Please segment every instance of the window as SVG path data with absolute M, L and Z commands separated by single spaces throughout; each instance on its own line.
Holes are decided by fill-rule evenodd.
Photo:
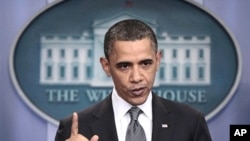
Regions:
M 162 65 L 162 67 L 160 67 L 160 73 L 159 71 L 160 79 L 163 80 L 165 79 L 165 69 Z
M 177 50 L 175 49 L 173 49 L 172 53 L 172 57 L 175 58 L 177 58 Z
M 61 65 L 59 70 L 60 72 L 59 71 L 60 79 L 64 79 L 65 77 L 65 66 L 63 65 Z
M 77 49 L 75 49 L 73 53 L 74 58 L 78 58 L 78 53 L 79 53 Z
M 48 58 L 52 58 L 52 51 L 53 50 L 49 49 L 47 51 L 47 56 Z
M 172 78 L 173 80 L 177 80 L 178 78 L 178 70 L 177 66 L 173 66 L 172 69 Z
M 66 50 L 62 49 L 60 51 L 60 57 L 63 58 L 65 57 L 65 51 Z
M 187 49 L 185 54 L 186 58 L 188 58 L 189 60 L 190 56 L 190 50 Z
M 204 75 L 205 71 L 203 66 L 199 66 L 198 69 L 198 79 L 200 80 L 204 80 L 205 78 L 205 73 Z
M 52 66 L 51 65 L 47 65 L 46 68 L 46 78 L 48 79 L 52 78 Z
M 79 73 L 78 66 L 73 66 L 73 78 L 76 79 L 78 78 Z
M 191 70 L 190 66 L 186 66 L 185 69 L 185 79 L 190 79 L 191 77 Z
M 92 56 L 92 50 L 89 49 L 87 52 L 88 59 L 89 58 L 93 57 Z
M 89 79 L 92 77 L 92 71 L 91 66 L 87 65 L 86 68 L 86 78 Z
M 203 49 L 199 49 L 199 55 L 198 53 L 199 57 L 198 55 L 199 59 L 204 59 L 204 50 Z

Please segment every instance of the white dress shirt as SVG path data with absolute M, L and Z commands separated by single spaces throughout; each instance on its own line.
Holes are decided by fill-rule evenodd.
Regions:
M 128 112 L 127 112 L 132 106 L 132 105 L 128 103 L 119 96 L 115 88 L 113 88 L 112 95 L 112 100 L 114 115 L 115 122 L 118 139 L 120 141 L 125 141 L 127 128 L 130 122 L 130 116 Z M 151 91 L 146 101 L 142 105 L 138 105 L 138 106 L 143 112 L 143 113 L 139 115 L 138 120 L 142 127 L 143 127 L 146 137 L 147 141 L 151 141 L 152 133 L 152 93 Z

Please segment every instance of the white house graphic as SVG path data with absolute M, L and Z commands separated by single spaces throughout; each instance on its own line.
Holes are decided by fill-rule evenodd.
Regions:
M 79 85 L 104 86 L 113 86 L 111 79 L 110 77 L 109 79 L 103 71 L 99 62 L 99 57 L 104 56 L 103 49 L 103 43 L 104 35 L 110 26 L 119 21 L 126 19 L 138 19 L 143 21 L 150 25 L 155 32 L 158 25 L 153 21 L 142 18 L 129 13 L 121 13 L 111 18 L 100 20 L 94 20 L 91 31 L 92 32 L 84 31 L 81 36 L 67 35 L 41 35 L 41 51 L 40 74 L 40 84 L 59 85 Z M 166 32 L 161 35 L 157 34 L 159 47 L 163 54 L 160 70 L 158 72 L 157 77 L 155 82 L 155 86 L 164 85 L 210 85 L 210 48 L 211 42 L 209 36 L 174 36 L 168 35 Z

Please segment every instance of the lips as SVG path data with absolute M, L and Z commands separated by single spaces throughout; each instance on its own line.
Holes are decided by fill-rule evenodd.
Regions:
M 132 95 L 136 96 L 140 96 L 143 95 L 143 94 L 145 90 L 145 88 L 137 88 L 132 90 L 131 91 Z

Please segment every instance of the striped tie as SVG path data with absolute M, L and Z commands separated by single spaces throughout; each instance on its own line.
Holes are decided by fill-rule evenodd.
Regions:
M 142 127 L 138 121 L 138 116 L 143 112 L 137 107 L 133 107 L 127 112 L 129 112 L 131 119 L 131 120 L 128 126 L 127 131 L 126 137 L 126 141 L 146 141 L 146 137 L 144 131 Z

